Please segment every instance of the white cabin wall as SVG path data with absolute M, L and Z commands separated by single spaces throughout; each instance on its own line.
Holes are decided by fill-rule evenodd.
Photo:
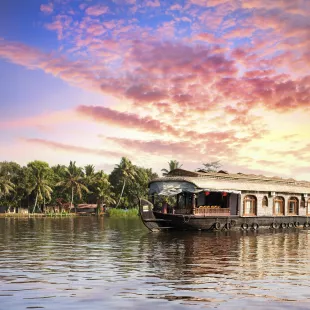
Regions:
M 270 197 L 268 192 L 266 192 L 260 195 L 260 199 L 258 201 L 258 216 L 273 216 L 273 197 Z M 268 205 L 267 207 L 263 207 L 262 205 L 263 197 L 265 197 L 266 196 L 268 200 Z
M 241 202 L 239 216 L 243 216 L 244 212 L 243 207 L 244 209 L 244 203 L 243 203 L 245 196 L 250 195 L 254 195 L 257 199 L 257 216 L 273 216 L 273 210 L 274 198 L 272 195 L 270 198 L 269 192 L 261 193 L 253 193 L 250 192 L 246 193 L 242 193 L 241 196 Z M 306 216 L 307 208 L 305 207 L 301 207 L 301 203 L 302 195 L 298 194 L 288 194 L 276 193 L 276 196 L 280 196 L 284 198 L 284 215 L 287 215 L 288 205 L 288 201 L 290 197 L 295 197 L 297 198 L 299 202 L 298 207 L 298 215 L 302 216 Z M 262 200 L 265 195 L 268 199 L 268 207 L 263 207 L 262 204 Z
M 261 193 L 256 195 L 257 199 L 257 216 L 271 216 L 272 214 L 272 206 L 271 202 L 268 197 L 268 193 Z M 263 199 L 266 196 L 268 199 L 268 205 L 267 207 L 263 207 L 262 205 Z

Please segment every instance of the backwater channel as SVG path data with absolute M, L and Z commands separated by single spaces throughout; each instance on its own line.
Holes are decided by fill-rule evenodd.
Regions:
M 310 309 L 310 231 L 302 230 L 294 230 L 282 232 L 237 232 L 217 233 L 195 232 L 176 232 L 150 233 L 138 219 L 113 219 L 105 217 L 74 217 L 72 218 L 0 218 L 0 309 L 58 309 L 157 309 L 220 309 Z

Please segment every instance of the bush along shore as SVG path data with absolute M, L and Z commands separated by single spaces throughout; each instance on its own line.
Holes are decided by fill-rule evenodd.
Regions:
M 107 215 L 114 218 L 134 218 L 138 216 L 138 208 L 124 209 L 109 208 L 106 212 Z
M 83 167 L 78 167 L 74 161 L 70 161 L 69 166 L 61 165 L 50 166 L 47 162 L 37 160 L 30 162 L 25 166 L 21 166 L 14 162 L 0 162 L 0 213 L 10 217 L 17 213 L 20 216 L 25 216 L 39 214 L 46 216 L 73 216 L 76 214 L 86 215 L 91 214 L 102 214 L 106 208 L 108 216 L 115 217 L 131 217 L 137 215 L 138 197 L 147 197 L 148 181 L 159 176 L 150 169 L 141 167 L 135 165 L 124 156 L 109 175 L 102 170 L 96 171 L 94 165 L 87 165 Z

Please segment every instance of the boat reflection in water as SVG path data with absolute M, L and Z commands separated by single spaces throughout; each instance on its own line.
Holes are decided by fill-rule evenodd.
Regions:
M 140 242 L 147 248 L 142 250 L 148 253 L 148 263 L 156 276 L 154 280 L 146 283 L 151 286 L 164 287 L 163 292 L 154 293 L 148 294 L 149 298 L 163 298 L 169 300 L 182 300 L 196 304 L 207 303 L 211 306 L 234 307 L 240 306 L 263 307 L 266 300 L 273 302 L 273 307 L 281 309 L 284 303 L 294 303 L 294 309 L 304 309 L 305 304 L 310 307 L 309 281 L 310 271 L 309 261 L 310 253 L 310 232 L 297 230 L 283 233 L 277 232 L 238 232 L 234 231 L 211 233 L 199 232 L 195 233 L 181 232 L 175 232 L 152 234 L 145 235 Z

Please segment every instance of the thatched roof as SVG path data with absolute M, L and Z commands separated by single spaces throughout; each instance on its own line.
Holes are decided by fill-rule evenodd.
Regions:
M 260 175 L 244 174 L 240 173 L 234 174 L 230 174 L 225 171 L 215 172 L 194 172 L 181 169 L 175 169 L 169 173 L 166 177 L 158 178 L 151 181 L 150 184 L 156 182 L 174 182 L 185 181 L 194 184 L 197 188 L 204 189 L 224 190 L 245 191 L 254 191 L 273 192 L 310 194 L 310 182 L 304 181 L 297 181 L 293 179 L 285 179 L 278 177 L 267 177 Z

